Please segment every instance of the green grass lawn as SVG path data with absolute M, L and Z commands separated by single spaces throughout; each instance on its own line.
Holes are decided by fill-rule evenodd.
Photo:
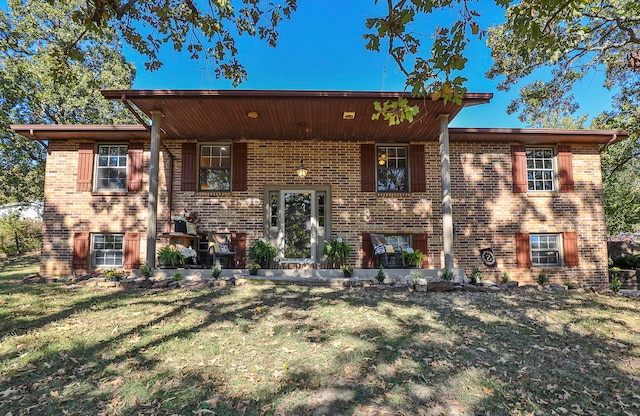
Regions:
M 87 288 L 63 284 L 21 284 L 20 277 L 36 270 L 37 257 L 0 259 L 0 414 L 5 415 L 300 415 L 410 415 L 421 414 L 504 415 L 555 414 L 631 415 L 640 413 L 640 305 L 637 299 L 575 292 L 557 293 L 524 290 L 496 293 L 397 293 L 372 290 L 337 290 L 325 288 L 253 286 L 195 291 L 178 290 L 151 292 Z

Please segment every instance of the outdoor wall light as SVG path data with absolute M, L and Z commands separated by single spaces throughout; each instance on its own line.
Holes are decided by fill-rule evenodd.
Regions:
M 308 174 L 308 170 L 304 167 L 303 160 L 301 159 L 299 168 L 296 171 L 297 175 L 301 178 L 305 178 L 307 175 Z

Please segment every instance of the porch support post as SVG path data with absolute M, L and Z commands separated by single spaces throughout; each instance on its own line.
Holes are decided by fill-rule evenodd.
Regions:
M 442 210 L 443 244 L 445 268 L 452 270 L 454 266 L 453 247 L 453 227 L 452 212 L 451 189 L 450 161 L 449 148 L 448 114 L 440 114 L 438 118 L 440 122 L 440 133 L 439 137 L 441 165 Z
M 156 242 L 157 236 L 157 204 L 158 198 L 159 164 L 160 139 L 161 125 L 163 113 L 159 111 L 152 111 L 151 145 L 149 182 L 148 205 L 147 238 L 146 263 L 154 269 L 155 265 Z

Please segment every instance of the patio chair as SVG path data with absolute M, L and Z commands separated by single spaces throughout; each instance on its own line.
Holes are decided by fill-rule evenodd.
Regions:
M 376 267 L 388 267 L 391 265 L 395 265 L 401 267 L 401 252 L 398 252 L 391 244 L 387 244 L 385 236 L 381 234 L 377 234 L 369 233 L 373 247 L 373 251 L 376 262 Z
M 212 265 L 218 265 L 222 268 L 233 268 L 237 266 L 236 248 L 231 246 L 231 233 L 208 233 L 208 239 L 209 243 L 208 248 L 211 259 Z

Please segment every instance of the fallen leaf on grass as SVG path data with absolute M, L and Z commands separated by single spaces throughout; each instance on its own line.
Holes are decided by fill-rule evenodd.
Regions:
M 494 394 L 494 390 L 493 388 L 489 388 L 485 386 L 483 386 L 483 391 L 486 392 L 484 393 L 488 395 L 492 395 Z

